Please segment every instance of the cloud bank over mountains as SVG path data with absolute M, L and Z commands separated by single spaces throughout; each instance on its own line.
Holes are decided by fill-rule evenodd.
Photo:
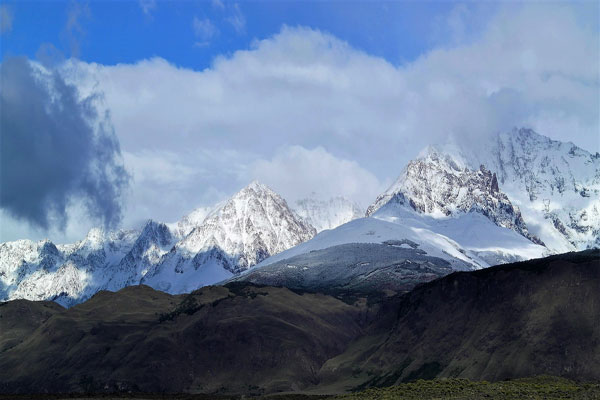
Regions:
M 279 35 L 255 41 L 251 48 L 216 58 L 211 68 L 201 71 L 180 68 L 159 57 L 130 64 L 103 65 L 70 59 L 60 67 L 63 78 L 77 87 L 82 97 L 101 91 L 123 150 L 126 166 L 133 174 L 132 191 L 126 203 L 124 224 L 133 224 L 150 217 L 173 221 L 196 206 L 214 204 L 255 178 L 264 181 L 291 201 L 311 192 L 339 193 L 355 199 L 365 206 L 395 178 L 405 164 L 428 144 L 450 140 L 460 144 L 479 142 L 482 136 L 524 125 L 552 138 L 572 142 L 590 151 L 599 151 L 599 58 L 598 25 L 582 18 L 582 13 L 566 4 L 541 4 L 503 6 L 475 38 L 461 33 L 449 44 L 444 44 L 407 64 L 395 65 L 361 51 L 327 33 L 303 27 L 283 27 Z M 460 27 L 460 13 L 452 15 L 451 27 Z
M 95 106 L 96 97 L 92 96 L 80 99 L 75 87 L 65 83 L 59 74 L 33 66 L 24 58 L 5 58 L 0 67 L 0 78 L 2 85 L 0 96 L 0 129 L 1 133 L 0 162 L 0 206 L 6 213 L 35 227 L 46 229 L 53 227 L 61 229 L 66 228 L 69 208 L 76 202 L 85 210 L 92 221 L 110 228 L 117 226 L 121 219 L 121 192 L 127 188 L 129 177 L 122 163 L 119 144 L 114 132 L 108 115 L 98 115 Z

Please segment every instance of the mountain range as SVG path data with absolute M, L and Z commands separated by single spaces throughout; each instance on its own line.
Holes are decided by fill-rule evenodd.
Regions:
M 253 182 L 229 199 L 213 208 L 199 207 L 176 223 L 167 224 L 150 220 L 141 229 L 109 232 L 94 227 L 80 242 L 58 246 L 47 240 L 37 242 L 22 240 L 0 244 L 0 300 L 53 300 L 65 306 L 81 303 L 101 290 L 115 291 L 127 286 L 143 284 L 173 294 L 190 292 L 200 287 L 223 281 L 242 281 L 304 289 L 325 285 L 336 289 L 352 288 L 358 290 L 375 288 L 406 292 L 417 284 L 459 270 L 475 270 L 498 264 L 541 257 L 550 254 L 600 247 L 600 154 L 592 154 L 569 143 L 556 142 L 525 128 L 491 136 L 481 149 L 464 149 L 448 144 L 428 147 L 404 168 L 396 182 L 367 208 L 366 213 L 350 200 L 340 197 L 322 199 L 313 194 L 295 203 L 293 208 L 279 195 L 263 184 Z

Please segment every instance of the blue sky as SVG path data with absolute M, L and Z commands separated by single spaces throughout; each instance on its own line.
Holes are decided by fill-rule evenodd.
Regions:
M 260 1 L 4 1 L 0 4 L 1 98 L 14 112 L 1 115 L 6 126 L 20 126 L 22 138 L 4 130 L 1 136 L 23 147 L 12 150 L 14 165 L 2 168 L 18 187 L 11 204 L 0 203 L 0 241 L 28 238 L 69 242 L 81 238 L 91 227 L 111 220 L 112 227 L 136 227 L 149 218 L 170 223 L 199 206 L 210 207 L 256 179 L 272 187 L 291 203 L 315 192 L 324 199 L 341 194 L 366 208 L 428 144 L 451 142 L 466 148 L 482 145 L 495 133 L 526 126 L 553 139 L 574 143 L 590 152 L 600 151 L 600 62 L 599 5 L 598 1 L 554 2 Z M 36 144 L 52 136 L 48 149 Z M 31 181 L 31 197 L 25 187 L 27 178 Z
M 235 3 L 218 1 L 100 1 L 78 2 L 52 1 L 4 1 L 14 21 L 12 30 L 2 37 L 2 55 L 26 55 L 34 60 L 42 47 L 50 43 L 65 57 L 76 56 L 84 61 L 106 64 L 129 63 L 157 56 L 164 58 L 179 66 L 196 69 L 208 68 L 215 56 L 230 54 L 237 50 L 250 47 L 253 40 L 270 37 L 280 31 L 283 25 L 308 27 L 325 31 L 372 55 L 382 57 L 396 65 L 411 61 L 433 47 L 450 40 L 444 22 L 455 9 L 457 3 L 446 1 L 442 2 L 276 1 L 260 1 Z M 492 3 L 478 7 L 477 16 L 467 28 L 476 31 L 497 6 Z M 194 29 L 194 19 L 200 22 L 200 28 Z

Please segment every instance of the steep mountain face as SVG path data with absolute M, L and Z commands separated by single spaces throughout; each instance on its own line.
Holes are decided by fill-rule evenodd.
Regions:
M 209 214 L 203 209 L 198 209 L 171 226 L 149 220 L 141 230 L 107 232 L 93 228 L 83 240 L 74 244 L 56 246 L 50 241 L 35 242 L 24 240 L 0 244 L 0 300 L 20 299 L 43 300 L 54 300 L 67 307 L 83 301 L 101 289 L 118 290 L 126 286 L 143 283 L 174 293 L 190 292 L 201 286 L 218 282 L 251 267 L 265 258 L 311 238 L 315 233 L 314 229 L 291 211 L 284 200 L 266 186 L 254 182 Z
M 294 211 L 318 232 L 329 229 L 335 228 L 345 223 L 363 216 L 364 212 L 357 204 L 341 196 L 334 197 L 327 200 L 320 199 L 315 195 L 299 200 L 295 204 Z
M 559 252 L 596 247 L 600 247 L 600 153 L 592 154 L 570 143 L 552 140 L 529 129 L 514 129 L 514 130 L 496 135 L 481 148 L 474 151 L 464 151 L 463 155 L 471 166 L 482 164 L 496 173 L 500 188 L 506 193 L 513 203 L 520 207 L 523 217 L 531 232 L 538 237 L 553 251 Z
M 497 225 L 505 228 L 512 229 L 537 244 L 544 244 L 538 238 L 530 234 L 518 208 L 513 205 L 506 194 L 500 190 L 496 174 L 491 172 L 482 164 L 478 169 L 471 169 L 467 167 L 462 159 L 441 152 L 430 146 L 419 158 L 410 162 L 403 171 L 397 181 L 370 206 L 367 211 L 367 216 L 371 216 L 381 208 L 391 203 L 407 205 L 419 213 L 437 218 L 454 217 L 463 213 L 476 212 L 485 216 Z
M 175 243 L 175 237 L 166 225 L 150 220 L 146 224 L 130 250 L 126 254 L 115 267 L 110 269 L 106 277 L 107 283 L 101 288 L 115 291 L 127 286 L 138 284 L 152 266 L 157 265 L 161 260 L 163 255 L 167 253 Z
M 182 240 L 175 245 L 151 271 L 142 279 L 143 283 L 171 293 L 179 293 L 224 279 L 248 269 L 266 258 L 312 238 L 316 233 L 313 227 L 307 224 L 294 213 L 280 196 L 267 187 L 257 182 L 252 182 L 219 208 L 209 214 L 200 227 L 196 227 Z
M 25 240 L 0 244 L 0 299 L 13 299 L 24 298 L 32 300 L 54 300 L 64 305 L 70 305 L 86 299 L 98 290 L 106 281 L 111 269 L 130 249 L 138 233 L 134 231 L 120 231 L 107 233 L 94 227 L 83 240 L 71 245 L 55 245 L 47 240 L 36 242 Z
M 199 207 L 183 217 L 178 221 L 167 225 L 171 231 L 174 236 L 179 240 L 184 238 L 195 228 L 199 226 L 203 223 L 205 219 L 214 209 L 213 207 Z

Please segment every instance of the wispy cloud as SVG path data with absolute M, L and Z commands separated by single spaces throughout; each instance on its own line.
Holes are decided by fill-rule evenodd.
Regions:
M 86 33 L 85 29 L 83 27 L 83 20 L 90 18 L 91 14 L 88 3 L 84 2 L 71 1 L 71 2 L 67 10 L 67 22 L 62 34 L 68 42 L 71 57 L 79 58 L 81 51 L 81 45 Z
M 210 44 L 210 40 L 219 33 L 218 29 L 208 18 L 200 19 L 194 16 L 192 22 L 192 26 L 194 33 L 195 37 L 200 40 L 195 42 L 195 46 L 200 47 L 206 46 Z
M 147 209 L 147 216 L 174 220 L 195 206 L 211 204 L 206 193 L 232 193 L 253 177 L 266 180 L 285 195 L 299 196 L 319 186 L 366 199 L 375 199 L 380 184 L 395 178 L 405 165 L 426 145 L 447 140 L 451 134 L 465 144 L 481 142 L 481 136 L 518 126 L 529 126 L 554 139 L 572 142 L 591 151 L 599 151 L 598 137 L 600 105 L 598 75 L 600 58 L 597 28 L 580 24 L 579 15 L 563 4 L 540 3 L 502 6 L 483 30 L 460 41 L 461 25 L 455 25 L 459 43 L 445 44 L 400 67 L 360 50 L 327 33 L 307 28 L 285 28 L 273 37 L 255 41 L 251 48 L 216 58 L 210 68 L 200 71 L 178 67 L 161 58 L 111 66 L 74 62 L 70 71 L 82 94 L 96 87 L 103 91 L 124 151 L 148 157 L 143 151 L 175 154 L 165 158 L 165 165 L 177 160 L 183 167 L 162 177 L 160 182 L 144 185 L 143 196 L 137 192 L 134 209 Z M 140 162 L 136 171 L 139 176 L 158 162 L 147 165 Z M 180 205 L 166 208 L 157 203 L 169 192 L 169 204 Z M 304 175 L 322 173 L 314 179 L 295 179 Z M 172 191 L 169 180 L 179 189 Z M 155 172 L 148 170 L 149 181 Z
M 223 1 L 221 0 L 212 0 L 212 4 L 213 8 L 214 8 L 218 9 L 223 10 L 225 9 L 225 5 Z
M 152 16 L 152 12 L 156 9 L 157 5 L 157 4 L 156 0 L 139 0 L 138 3 L 142 11 L 146 16 L 150 17 Z
M 236 32 L 240 34 L 245 33 L 246 25 L 246 19 L 238 3 L 236 3 L 229 7 L 230 11 L 231 9 L 231 13 L 226 19 L 226 21 L 229 22 L 236 31 Z
M 14 17 L 12 12 L 7 5 L 3 4 L 4 5 L 0 5 L 0 34 L 4 34 L 9 32 L 12 30 Z

